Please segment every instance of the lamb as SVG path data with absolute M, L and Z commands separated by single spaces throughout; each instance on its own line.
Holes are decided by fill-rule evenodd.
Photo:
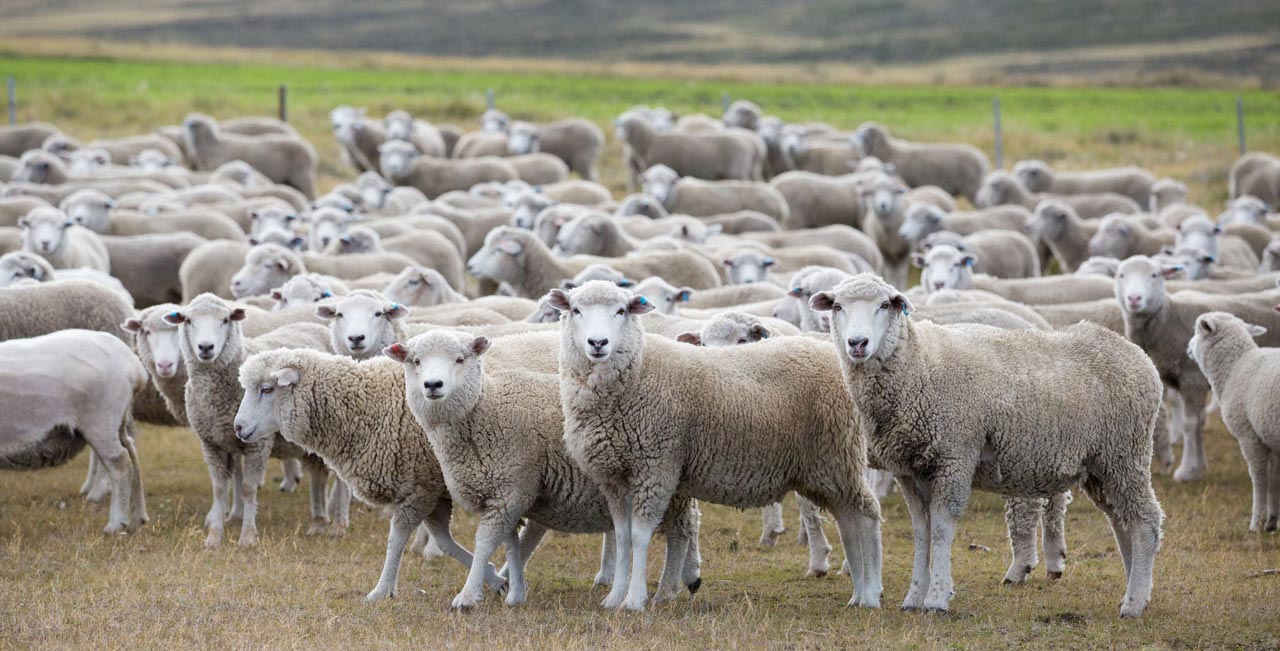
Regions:
M 681 178 L 671 167 L 660 164 L 648 168 L 640 177 L 642 191 L 658 199 L 669 212 L 704 217 L 749 210 L 768 215 L 780 221 L 785 221 L 789 215 L 786 199 L 774 186 L 756 181 L 706 181 L 690 177 Z
M 134 394 L 143 389 L 147 380 L 146 372 L 129 347 L 111 334 L 81 330 L 66 330 L 42 336 L 0 343 L 0 403 L 6 416 L 0 428 L 0 469 L 29 470 L 64 465 L 87 445 L 106 470 L 112 486 L 110 513 L 104 533 L 115 534 L 139 528 L 147 519 L 138 455 L 133 442 L 136 433 L 131 414 Z
M 1020 205 L 1032 211 L 1042 200 L 1055 199 L 1071 206 L 1079 216 L 1086 219 L 1100 217 L 1113 213 L 1133 214 L 1142 212 L 1140 205 L 1128 197 L 1113 193 L 1068 195 L 1050 195 L 1030 192 L 1014 175 L 1000 169 L 987 175 L 973 202 L 978 208 L 990 208 L 998 205 L 1011 204 Z
M 444 236 L 432 231 L 418 231 L 382 240 L 377 233 L 368 227 L 352 226 L 332 243 L 326 253 L 347 255 L 365 253 L 398 253 L 412 259 L 416 263 L 428 266 L 440 271 L 451 286 L 465 286 L 465 278 L 461 256 L 452 243 Z
M 106 273 L 111 271 L 109 254 L 102 240 L 94 233 L 78 225 L 60 209 L 41 206 L 19 220 L 18 225 L 22 232 L 23 250 L 37 254 L 46 259 L 54 269 L 65 269 L 83 267 Z
M 543 185 L 563 182 L 567 179 L 569 172 L 568 166 L 559 158 L 550 154 L 536 152 L 525 154 L 508 156 L 502 159 L 515 168 L 519 179 L 533 185 Z
M 412 144 L 402 141 L 389 141 L 379 147 L 379 165 L 383 176 L 393 183 L 415 187 L 430 199 L 434 199 L 447 192 L 457 190 L 464 191 L 477 184 L 488 181 L 507 181 L 519 178 L 519 173 L 509 162 L 492 157 L 445 160 L 420 156 Z
M 347 294 L 349 290 L 346 285 L 337 279 L 314 273 L 307 273 L 292 277 L 281 286 L 272 290 L 270 296 L 276 303 L 273 310 L 284 310 L 294 307 L 314 304 L 326 299 Z
M 927 237 L 922 243 L 922 249 L 928 251 L 940 244 L 946 244 L 976 257 L 973 271 L 999 278 L 1030 278 L 1040 276 L 1041 263 L 1038 257 L 1034 243 L 1020 232 L 995 230 L 975 233 L 964 237 L 945 231 L 938 231 Z
M 359 172 L 378 171 L 379 147 L 388 139 L 383 126 L 377 121 L 366 117 L 366 109 L 362 108 L 357 109 L 348 105 L 341 105 L 330 111 L 330 118 L 334 135 L 341 146 L 342 158 Z
M 414 119 L 408 112 L 401 110 L 396 110 L 387 114 L 383 120 L 383 126 L 385 133 L 385 140 L 402 140 L 411 142 L 419 151 L 423 155 L 435 158 L 448 158 L 448 153 L 444 139 L 439 130 L 433 125 L 424 121 Z
M 184 263 L 191 254 L 207 242 L 202 238 L 187 232 L 176 232 L 128 237 L 102 236 L 101 240 L 112 260 L 111 273 L 120 281 L 141 307 L 167 302 L 178 302 L 185 287 L 181 272 Z
M 558 286 L 561 279 L 573 276 L 588 265 L 597 262 L 607 262 L 628 277 L 637 278 L 659 275 L 674 284 L 686 285 L 694 289 L 701 289 L 720 286 L 719 276 L 713 265 L 705 258 L 695 253 L 682 251 L 653 253 L 605 261 L 582 257 L 556 259 L 542 242 L 532 233 L 508 227 L 492 230 L 486 239 L 485 246 L 467 262 L 468 270 L 473 275 L 511 284 L 523 297 L 532 298 L 543 296 L 548 290 Z
M 507 149 L 509 154 L 518 155 L 539 152 L 550 154 L 559 158 L 574 172 L 587 181 L 597 180 L 596 161 L 604 146 L 604 134 L 597 125 L 583 118 L 569 118 L 540 125 L 524 122 L 514 122 L 508 129 Z
M 892 137 L 886 128 L 873 122 L 861 124 L 853 139 L 864 156 L 873 156 L 894 166 L 897 174 L 910 186 L 935 185 L 956 196 L 966 196 L 972 203 L 990 167 L 989 161 L 981 151 L 967 144 L 909 142 Z
M 98 190 L 86 189 L 75 192 L 62 201 L 59 206 L 76 223 L 100 234 L 125 236 L 186 231 L 206 239 L 219 239 L 238 240 L 244 238 L 245 232 L 238 224 L 225 215 L 216 211 L 197 209 L 187 211 L 147 215 L 133 211 L 117 210 L 115 200 Z
M 413 260 L 396 253 L 364 253 L 335 256 L 306 253 L 300 254 L 276 244 L 260 244 L 247 251 L 243 265 L 230 280 L 231 293 L 236 297 L 264 295 L 296 275 L 313 272 L 348 280 L 353 280 L 379 272 L 395 274 L 415 264 Z
M 248 136 L 222 132 L 212 118 L 198 114 L 188 114 L 183 125 L 188 148 L 193 154 L 193 166 L 199 170 L 212 170 L 229 161 L 241 160 L 249 164 L 275 182 L 291 186 L 310 199 L 315 197 L 315 182 L 318 157 L 313 147 L 304 140 L 294 136 L 275 134 Z
M 1250 152 L 1243 155 L 1232 164 L 1228 176 L 1228 194 L 1230 198 L 1235 199 L 1245 196 L 1252 196 L 1271 206 L 1280 205 L 1280 158 L 1264 152 Z
M 1277 417 L 1274 393 L 1280 369 L 1280 350 L 1259 347 L 1253 340 L 1266 332 L 1266 328 L 1248 323 L 1226 312 L 1210 312 L 1197 317 L 1193 336 L 1186 350 L 1210 382 L 1225 424 L 1239 443 L 1252 480 L 1253 496 L 1249 532 L 1276 531 L 1280 516 L 1280 434 L 1280 421 Z
M 57 128 L 49 124 L 41 122 L 30 122 L 16 125 L 0 125 L 0 155 L 17 158 L 27 151 L 40 148 L 42 144 L 51 136 L 61 133 Z
M 186 425 L 188 421 L 185 402 L 186 367 L 182 359 L 178 327 L 164 321 L 163 316 L 181 308 L 175 304 L 165 303 L 146 308 L 121 323 L 120 327 L 134 336 L 133 347 L 143 365 L 152 385 L 158 392 L 168 410 L 179 424 Z
M 401 556 L 414 530 L 423 523 L 442 550 L 469 568 L 473 556 L 454 541 L 449 530 L 452 505 L 441 470 L 428 440 L 404 401 L 404 374 L 398 363 L 380 358 L 363 361 L 306 350 L 263 351 L 248 358 L 239 369 L 239 387 L 243 394 L 232 425 L 241 439 L 254 446 L 277 437 L 323 456 L 358 498 L 372 505 L 391 508 L 392 516 L 382 576 L 365 601 L 378 601 L 395 596 Z M 485 580 L 493 589 L 504 589 L 505 581 L 489 566 Z
M 855 591 L 850 605 L 878 607 L 881 592 L 879 506 L 863 476 L 865 465 L 861 436 L 825 344 L 803 337 L 776 338 L 752 345 L 713 349 L 689 346 L 645 333 L 637 317 L 654 309 L 647 299 L 607 283 L 592 282 L 568 293 L 555 289 L 547 298 L 562 314 L 560 357 L 561 395 L 565 418 L 564 440 L 571 458 L 601 487 L 613 518 L 617 550 L 613 586 L 603 606 L 641 610 L 647 598 L 646 565 L 648 545 L 674 494 L 741 507 L 768 505 L 793 489 L 836 516 Z
M 301 449 L 285 440 L 272 437 L 246 441 L 234 427 L 234 405 L 240 400 L 242 391 L 236 377 L 241 365 L 248 356 L 268 348 L 283 347 L 325 347 L 324 328 L 304 323 L 318 332 L 293 328 L 283 336 L 246 340 L 242 328 L 246 310 L 231 305 L 214 295 L 202 294 L 181 309 L 166 313 L 163 318 L 168 324 L 177 326 L 183 360 L 188 374 L 184 401 L 191 428 L 198 434 L 212 483 L 213 503 L 204 523 L 208 531 L 204 546 L 217 547 L 222 543 L 228 480 L 235 480 L 240 485 L 230 519 L 241 519 L 240 547 L 249 547 L 257 544 L 257 494 L 269 455 L 284 459 L 302 457 L 311 482 L 311 525 L 307 534 L 321 533 L 328 519 L 325 509 L 325 488 L 328 472 L 318 457 L 305 454 Z
M 957 523 L 973 487 L 1019 497 L 1048 497 L 1079 483 L 1110 520 L 1125 562 L 1127 585 L 1121 616 L 1140 616 L 1150 599 L 1153 561 L 1160 542 L 1163 514 L 1151 486 L 1152 433 L 1162 393 L 1156 370 L 1140 349 L 1119 336 L 1085 323 L 1061 332 L 998 329 L 977 325 L 939 326 L 910 320 L 911 302 L 897 290 L 871 274 L 861 274 L 809 299 L 812 309 L 831 313 L 831 335 L 848 389 L 869 434 L 868 457 L 894 472 L 912 516 L 915 544 L 913 578 L 903 608 L 947 611 L 953 592 L 949 554 Z M 931 382 L 924 378 L 939 373 L 963 373 L 964 383 Z M 1107 378 L 1087 385 L 1063 377 Z M 1032 369 L 1053 368 L 1052 376 L 1039 377 Z
M 82 280 L 96 283 L 118 291 L 132 304 L 133 298 L 118 279 L 102 272 L 85 268 L 78 268 L 55 270 L 46 259 L 38 255 L 24 251 L 13 251 L 0 256 L 0 287 L 9 287 L 27 279 L 43 282 L 59 280 Z
M 1149 206 L 1152 188 L 1156 180 L 1150 172 L 1138 167 L 1120 167 L 1077 172 L 1055 170 L 1043 161 L 1031 159 L 1018 162 L 1012 171 L 1029 191 L 1062 195 L 1083 194 L 1115 193 L 1130 197 L 1141 206 Z
M 1006 205 L 970 212 L 949 212 L 929 203 L 915 202 L 908 205 L 904 213 L 904 220 L 898 231 L 899 236 L 917 245 L 931 234 L 938 231 L 948 231 L 964 236 L 973 234 L 984 230 L 1021 230 L 1030 216 L 1029 212 L 1020 206 Z
M 1093 256 L 1102 256 L 1123 259 L 1137 255 L 1153 255 L 1159 252 L 1163 247 L 1175 244 L 1176 234 L 1172 231 L 1160 231 L 1149 229 L 1136 220 L 1127 218 L 1123 215 L 1114 214 L 1104 217 L 1098 225 L 1098 229 L 1089 242 L 1089 253 Z
M 229 299 L 234 297 L 231 291 L 231 280 L 243 264 L 251 248 L 247 243 L 227 240 L 214 240 L 202 244 L 190 252 L 178 269 L 182 295 L 182 303 L 188 303 L 197 296 L 204 293 L 211 293 L 225 299 Z
M 681 175 L 708 180 L 752 180 L 761 178 L 762 161 L 756 146 L 734 134 L 718 132 L 704 133 L 659 133 L 649 124 L 637 116 L 625 114 L 617 122 L 618 139 L 624 141 L 639 164 L 641 170 L 660 164 L 667 165 Z
M 1186 343 L 1194 334 L 1196 317 L 1207 312 L 1224 311 L 1251 322 L 1266 322 L 1275 317 L 1272 309 L 1280 299 L 1280 289 L 1247 294 L 1211 295 L 1198 292 L 1169 293 L 1164 280 L 1181 272 L 1181 267 L 1160 265 L 1146 256 L 1135 256 L 1124 261 L 1119 267 L 1114 283 L 1114 295 L 1122 310 L 1127 338 L 1145 350 L 1155 364 L 1165 385 L 1180 397 L 1183 405 L 1183 454 L 1173 479 L 1180 481 L 1194 481 L 1203 477 L 1207 468 L 1202 439 L 1209 382 L 1194 360 L 1186 355 Z M 1271 330 L 1259 340 L 1264 346 L 1280 346 L 1280 333 Z
M 489 338 L 437 331 L 386 348 L 385 355 L 403 364 L 407 403 L 437 455 L 452 496 L 467 508 L 480 514 L 472 572 L 451 606 L 469 609 L 483 600 L 482 584 L 489 558 L 499 543 L 507 543 L 509 587 L 505 601 L 509 607 L 525 601 L 523 569 L 539 536 L 529 526 L 518 541 L 515 532 L 522 518 L 528 518 L 533 526 L 571 532 L 604 532 L 612 529 L 607 503 L 590 478 L 572 462 L 562 440 L 564 414 L 559 403 L 559 378 L 554 374 L 531 372 L 523 368 L 481 363 L 482 356 L 491 346 Z M 671 508 L 668 523 L 668 565 L 655 599 L 673 598 L 682 583 L 695 592 L 700 584 L 696 546 L 690 551 L 691 538 L 697 535 L 697 513 L 691 501 L 685 498 Z M 604 566 L 596 582 L 603 582 Z

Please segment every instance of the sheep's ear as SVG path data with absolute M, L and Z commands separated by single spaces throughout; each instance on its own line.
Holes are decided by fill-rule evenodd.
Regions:
M 961 261 L 963 265 L 971 268 L 975 266 L 976 262 L 978 261 L 978 257 L 972 254 L 967 254 L 962 257 Z
M 925 267 L 925 256 L 916 252 L 911 255 L 911 263 L 914 267 L 922 269 Z
M 1183 265 L 1165 265 L 1161 267 L 1160 272 L 1165 279 L 1169 279 L 1174 277 L 1181 273 L 1184 269 Z
M 777 263 L 773 258 L 767 258 L 762 261 L 762 266 L 766 268 L 773 266 Z
M 24 216 L 18 219 L 16 224 L 18 228 L 22 229 L 26 228 L 31 224 L 28 218 Z
M 1251 337 L 1260 337 L 1269 330 L 1265 327 L 1254 324 L 1246 323 L 1245 326 L 1246 330 Z
M 898 293 L 890 298 L 890 302 L 905 315 L 909 314 L 914 308 L 907 297 L 900 293 Z
M 337 311 L 332 305 L 318 305 L 315 310 L 316 316 L 324 320 L 332 320 L 337 318 Z
M 641 315 L 649 313 L 655 309 L 653 302 L 648 300 L 644 295 L 637 295 L 630 300 L 627 306 L 628 312 L 633 315 Z
M 616 284 L 621 287 L 632 287 L 635 283 L 631 280 L 625 277 L 618 280 Z
M 408 351 L 401 343 L 394 343 L 382 349 L 382 354 L 386 357 L 394 360 L 398 362 L 404 363 L 408 355 Z
M 165 314 L 162 318 L 165 322 L 171 325 L 179 325 L 185 322 L 185 317 L 181 311 L 173 311 L 172 312 Z
M 495 248 L 499 251 L 513 256 L 518 255 L 523 251 L 524 247 L 520 242 L 512 239 L 502 239 L 497 243 Z
M 675 339 L 679 342 L 690 344 L 696 346 L 702 346 L 702 340 L 699 334 L 694 332 L 685 332 L 678 335 Z
M 835 305 L 834 298 L 829 292 L 817 292 L 810 298 L 809 303 L 810 308 L 816 311 L 831 311 Z
M 275 301 L 279 302 L 283 302 L 284 298 L 282 293 L 278 290 L 272 290 L 270 293 L 270 298 Z
M 571 308 L 569 298 L 566 292 L 560 289 L 553 289 L 548 294 L 546 298 L 548 305 L 559 312 L 568 312 Z
M 491 342 L 489 338 L 484 336 L 477 336 L 471 343 L 470 348 L 473 354 L 478 357 L 482 355 L 490 348 Z
M 428 271 L 425 267 L 418 267 L 416 271 L 420 277 L 422 283 L 429 287 L 433 285 L 433 282 Z
M 249 217 L 252 221 L 256 221 L 260 219 L 260 213 L 255 210 L 249 212 Z
M 247 315 L 245 309 L 237 307 L 238 308 L 233 309 L 228 318 L 232 321 L 243 321 Z
M 723 266 L 728 267 L 733 267 L 734 265 L 734 260 L 726 258 L 722 262 Z
M 769 338 L 770 334 L 767 328 L 761 324 L 755 324 L 750 328 L 749 335 L 753 340 L 758 341 Z
M 410 311 L 408 307 L 396 303 L 392 303 L 383 310 L 384 315 L 390 320 L 394 320 L 402 318 L 408 315 Z
M 274 371 L 270 374 L 278 386 L 284 387 L 289 386 L 296 385 L 300 378 L 300 373 L 296 368 L 290 367 L 284 367 Z
M 135 318 L 131 318 L 122 323 L 120 327 L 127 332 L 136 333 L 140 332 L 142 328 L 142 323 L 140 319 Z
M 561 281 L 560 285 L 560 289 L 564 291 L 568 291 L 573 289 L 579 286 L 575 282 L 569 279 Z
M 1197 320 L 1197 324 L 1198 328 L 1203 334 L 1208 335 L 1212 334 L 1215 330 L 1213 324 L 1207 319 L 1203 317 Z M 1277 310 L 1280 311 L 1280 306 L 1277 306 Z
M 678 292 L 675 297 L 676 302 L 688 302 L 691 298 L 692 293 L 693 289 L 686 287 L 682 287 Z

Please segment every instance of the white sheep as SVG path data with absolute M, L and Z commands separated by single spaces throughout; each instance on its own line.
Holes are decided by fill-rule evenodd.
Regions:
M 1152 188 L 1156 180 L 1150 172 L 1138 167 L 1123 167 L 1071 172 L 1053 169 L 1043 161 L 1033 159 L 1017 162 L 1011 170 L 1031 192 L 1061 194 L 1093 194 L 1111 192 L 1130 197 L 1141 206 L 1149 206 Z
M 105 273 L 110 273 L 110 258 L 106 248 L 99 236 L 91 231 L 78 225 L 62 210 L 50 207 L 38 208 L 19 220 L 18 225 L 22 232 L 23 250 L 43 256 L 54 269 L 89 268 Z
M 659 164 L 648 168 L 640 177 L 642 192 L 658 199 L 668 212 L 699 216 L 712 216 L 746 210 L 750 210 L 771 216 L 780 221 L 785 221 L 789 215 L 786 199 L 774 186 L 756 181 L 707 181 L 691 177 L 682 177 L 670 166 Z
M 854 141 L 864 156 L 875 157 L 882 161 L 893 165 L 898 175 L 912 187 L 931 185 L 940 187 L 953 195 L 967 197 L 970 201 L 974 201 L 984 176 L 990 168 L 990 163 L 984 154 L 975 147 L 965 144 L 909 142 L 892 137 L 887 128 L 873 122 L 868 122 L 860 125 L 854 136 Z

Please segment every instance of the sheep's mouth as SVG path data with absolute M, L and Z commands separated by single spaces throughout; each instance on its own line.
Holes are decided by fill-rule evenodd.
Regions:
M 245 443 L 249 443 L 253 441 L 258 430 L 255 428 L 248 431 L 243 430 L 236 432 L 235 436 L 241 441 Z
M 859 344 L 853 345 L 848 347 L 848 351 L 851 358 L 856 359 L 865 359 L 867 356 L 867 343 L 864 342 Z
M 426 391 L 426 397 L 431 400 L 439 400 L 445 397 L 444 393 L 440 390 L 436 389 L 431 389 Z
M 606 359 L 609 355 L 609 351 L 590 351 L 586 354 L 591 360 L 596 361 L 602 361 Z

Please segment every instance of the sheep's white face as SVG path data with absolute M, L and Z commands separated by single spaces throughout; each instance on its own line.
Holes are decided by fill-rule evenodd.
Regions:
M 443 299 L 442 286 L 445 280 L 436 271 L 420 266 L 412 266 L 404 269 L 383 291 L 384 296 L 396 303 L 403 305 L 426 307 L 437 305 L 441 303 Z
M 625 198 L 615 211 L 615 215 L 619 216 L 636 215 L 644 216 L 653 219 L 657 219 L 666 215 L 666 211 L 660 204 L 659 200 L 647 194 L 633 194 Z
M 438 331 L 417 336 L 405 344 L 397 344 L 387 347 L 383 354 L 404 364 L 406 391 L 411 402 L 422 404 L 428 401 L 445 401 L 461 387 L 478 387 L 482 380 L 483 372 L 481 357 L 490 347 L 490 340 L 484 336 L 474 337 L 457 333 Z
M 531 123 L 523 122 L 517 122 L 511 126 L 508 136 L 507 152 L 514 155 L 521 155 L 539 152 L 539 140 L 537 127 Z
M 577 254 L 590 255 L 600 255 L 604 249 L 604 234 L 606 230 L 608 217 L 600 215 L 589 215 L 578 218 L 567 224 L 559 230 L 553 250 L 557 255 L 568 256 Z
M 156 375 L 162 378 L 173 378 L 181 369 L 182 362 L 181 345 L 178 327 L 165 322 L 162 318 L 148 318 L 147 320 L 138 322 L 135 332 L 139 349 L 146 350 L 152 359 Z
M 636 285 L 634 290 L 636 294 L 644 296 L 654 303 L 657 313 L 669 315 L 677 315 L 679 303 L 690 301 L 693 290 L 687 287 L 678 288 L 668 283 L 664 279 L 655 276 L 645 279 Z
M 1182 265 L 1162 265 L 1145 256 L 1136 256 L 1123 261 L 1117 269 L 1114 288 L 1116 298 L 1120 303 L 1122 309 L 1132 314 L 1147 314 L 1157 312 L 1163 305 L 1166 294 L 1165 281 L 1183 271 Z
M 71 219 L 77 224 L 98 233 L 106 232 L 109 225 L 110 212 L 115 206 L 114 200 L 104 193 L 91 190 L 86 190 L 75 193 L 62 202 L 61 207 Z
M 408 308 L 397 303 L 389 303 L 382 297 L 366 293 L 348 295 L 334 304 L 316 306 L 316 315 L 329 322 L 331 344 L 333 349 L 356 359 L 365 359 L 376 355 L 385 347 L 395 342 L 397 337 L 393 321 L 408 315 Z
M 1013 169 L 1013 173 L 1028 190 L 1034 192 L 1046 192 L 1051 179 L 1051 172 L 1047 164 L 1038 160 L 1028 160 L 1017 163 Z
M 850 292 L 845 284 L 830 291 L 815 293 L 810 300 L 810 306 L 814 311 L 830 313 L 830 331 L 843 358 L 850 363 L 858 365 L 876 356 L 897 323 L 897 319 L 908 313 L 912 307 L 906 297 L 889 286 L 879 283 L 872 292 L 864 283 L 857 292 Z
M 1201 280 L 1209 278 L 1213 267 L 1216 262 L 1216 257 L 1195 247 L 1179 247 L 1172 251 L 1164 252 L 1152 258 L 1162 265 L 1175 265 L 1183 267 L 1189 280 Z
M 412 119 L 406 116 L 388 116 L 384 121 L 384 129 L 387 140 L 409 140 L 413 130 Z
M 525 251 L 525 245 L 518 237 L 512 237 L 516 233 L 507 228 L 499 228 L 491 231 L 486 237 L 485 245 L 470 258 L 467 263 L 468 272 L 472 275 L 481 278 L 490 278 L 498 281 L 517 282 L 521 279 L 523 271 L 523 258 Z
M 698 336 L 698 344 L 707 347 L 721 347 L 754 343 L 769 338 L 770 332 L 757 318 L 740 313 L 726 313 L 717 316 L 705 324 Z
M 539 213 L 549 207 L 557 205 L 555 201 L 539 194 L 525 194 L 518 199 L 511 216 L 511 225 L 517 228 L 528 230 L 533 229 L 536 218 Z
M 907 190 L 906 186 L 895 180 L 887 178 L 883 178 L 869 187 L 862 193 L 863 205 L 882 220 L 888 220 L 898 213 L 900 202 Z
M 1216 255 L 1218 251 L 1218 238 L 1223 232 L 1222 227 L 1212 222 L 1205 216 L 1195 216 L 1184 221 L 1177 227 L 1176 244 L 1177 248 L 1193 248 L 1211 255 Z
M 295 236 L 295 228 L 299 220 L 299 216 L 290 210 L 286 210 L 272 206 L 250 212 L 251 223 L 250 232 L 251 237 L 261 242 L 274 238 L 285 237 L 287 242 Z
M 1089 255 L 1096 256 L 1122 258 L 1126 256 L 1130 248 L 1130 242 L 1133 235 L 1133 226 L 1115 217 L 1108 217 L 1103 219 L 1098 231 L 1090 240 L 1088 245 Z
M 130 159 L 130 166 L 145 171 L 163 171 L 175 163 L 169 156 L 158 150 L 149 148 L 140 152 Z
M 987 208 L 1008 203 L 1013 189 L 1013 182 L 1012 178 L 996 174 L 991 174 L 986 178 L 975 196 L 975 205 L 979 208 Z
M 902 238 L 911 242 L 919 242 L 932 233 L 940 229 L 944 215 L 940 208 L 929 204 L 915 204 L 906 213 L 903 222 L 898 230 L 898 235 Z
M 204 304 L 170 312 L 164 315 L 163 320 L 167 323 L 178 327 L 180 343 L 185 359 L 192 363 L 203 364 L 211 363 L 219 357 L 233 334 L 239 327 L 238 322 L 243 321 L 246 315 L 244 308 L 233 308 L 220 300 L 215 304 Z
M 1203 370 L 1205 353 L 1211 345 L 1225 337 L 1239 337 L 1243 335 L 1251 338 L 1260 336 L 1268 332 L 1266 327 L 1250 324 L 1235 316 L 1224 312 L 1210 312 L 1199 316 L 1196 321 L 1193 337 L 1188 341 L 1187 353 Z
M 262 255 L 251 255 L 247 257 L 243 267 L 231 278 L 230 289 L 234 297 L 239 298 L 250 296 L 265 295 L 275 288 L 283 285 L 296 274 L 290 261 L 273 253 Z
M 243 442 L 252 443 L 279 432 L 280 427 L 276 405 L 277 398 L 281 392 L 291 390 L 301 376 L 299 370 L 291 367 L 284 367 L 271 370 L 261 377 L 241 377 L 243 396 L 233 422 L 234 434 Z
M 58 163 L 51 153 L 40 151 L 35 151 L 23 155 L 20 160 L 19 168 L 12 173 L 11 178 L 12 182 L 47 183 L 52 172 Z
M 675 185 L 679 179 L 679 175 L 672 169 L 664 165 L 657 165 L 646 170 L 641 176 L 640 180 L 642 192 L 655 198 L 659 202 L 665 204 L 670 200 Z
M 25 250 L 45 256 L 56 254 L 62 250 L 66 241 L 66 231 L 75 224 L 72 220 L 59 210 L 55 209 L 37 209 L 19 221 L 19 226 L 22 230 L 22 239 Z
M 482 131 L 489 133 L 501 133 L 506 132 L 509 122 L 508 116 L 503 112 L 496 109 L 488 109 L 481 115 L 480 122 Z
M 37 256 L 27 252 L 12 252 L 0 257 L 0 288 L 11 286 L 25 279 L 32 279 L 43 283 L 51 278 L 45 278 L 45 269 L 36 262 Z
M 346 231 L 347 224 L 345 220 L 338 219 L 331 217 L 323 217 L 311 223 L 310 240 L 312 249 L 316 251 L 323 251 L 334 241 L 343 235 Z
M 570 338 L 579 351 L 592 363 L 602 363 L 607 361 L 625 335 L 624 331 L 629 325 L 629 319 L 652 311 L 655 305 L 644 296 L 634 295 L 627 291 L 602 281 L 593 281 L 568 293 L 557 289 L 548 294 L 549 305 L 568 315 L 561 320 L 562 328 L 567 328 Z
M 768 281 L 770 268 L 775 265 L 774 259 L 760 252 L 752 250 L 744 250 L 736 253 L 723 261 L 730 284 L 749 284 Z
M 777 145 L 781 136 L 784 125 L 781 119 L 772 116 L 768 116 L 761 119 L 758 125 L 757 133 L 767 145 Z
M 1055 202 L 1043 201 L 1037 205 L 1036 211 L 1025 222 L 1024 231 L 1034 240 L 1056 241 L 1062 237 L 1066 229 L 1068 218 L 1067 210 L 1064 205 Z
M 1226 202 L 1226 209 L 1218 218 L 1219 223 L 1225 225 L 1233 223 L 1252 223 L 1267 226 L 1266 215 L 1268 207 L 1261 200 L 1251 196 L 1243 196 Z
M 913 255 L 913 261 L 922 268 L 921 283 L 927 293 L 945 289 L 968 289 L 972 287 L 973 267 L 977 260 L 974 255 L 962 252 L 951 246 L 942 245 L 931 248 L 925 256 Z
M 96 148 L 76 151 L 69 156 L 67 164 L 67 171 L 73 175 L 87 176 L 92 175 L 108 167 L 112 161 L 110 153 L 106 149 Z
M 801 318 L 800 314 L 801 306 L 801 301 L 794 296 L 788 295 L 779 299 L 773 311 L 772 317 L 782 320 L 798 327 L 801 325 Z
M 410 144 L 399 141 L 390 141 L 379 148 L 380 155 L 379 164 L 381 171 L 386 178 L 394 180 L 403 178 L 411 171 L 413 161 L 416 156 L 416 152 Z
M 313 304 L 333 296 L 332 292 L 317 279 L 313 273 L 294 277 L 277 289 L 272 290 L 271 296 L 276 302 L 275 308 L 280 310 L 298 306 Z

